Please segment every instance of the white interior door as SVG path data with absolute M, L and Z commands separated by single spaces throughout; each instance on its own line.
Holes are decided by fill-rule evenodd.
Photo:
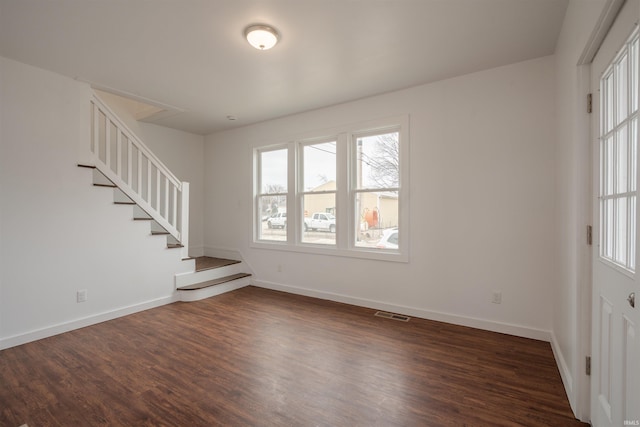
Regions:
M 591 419 L 594 426 L 611 426 L 640 425 L 640 307 L 633 307 L 633 294 L 640 296 L 640 273 L 637 269 L 638 214 L 637 203 L 638 174 L 639 66 L 640 43 L 638 36 L 639 0 L 627 0 L 593 61 L 591 73 L 594 111 L 592 125 L 594 141 L 594 181 L 595 201 L 594 210 L 596 243 L 593 247 Z

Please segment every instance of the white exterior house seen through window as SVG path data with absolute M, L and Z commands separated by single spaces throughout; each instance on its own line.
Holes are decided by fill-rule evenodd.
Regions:
M 403 117 L 346 127 L 321 135 L 310 135 L 275 146 L 257 147 L 253 150 L 254 178 L 254 231 L 253 246 L 283 250 L 399 261 L 408 261 L 408 117 Z

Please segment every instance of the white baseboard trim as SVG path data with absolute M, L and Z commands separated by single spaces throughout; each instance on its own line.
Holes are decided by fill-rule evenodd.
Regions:
M 2 350 L 24 344 L 70 331 L 93 325 L 124 316 L 154 308 L 178 301 L 178 294 L 173 295 L 152 300 L 101 313 L 39 329 L 24 333 L 19 334 L 4 338 L 0 338 L 0 350 Z
M 566 362 L 566 360 L 562 352 L 559 344 L 555 335 L 552 330 L 551 335 L 551 341 L 550 341 L 552 349 L 560 374 L 568 399 L 572 410 L 575 415 L 576 412 L 576 396 L 574 392 L 573 377 L 571 372 Z
M 438 321 L 485 330 L 549 342 L 551 338 L 551 331 L 537 329 L 524 326 L 469 317 L 423 309 L 392 304 L 340 294 L 309 289 L 260 280 L 252 279 L 251 283 L 255 286 L 275 290 L 322 299 L 359 306 L 402 314 L 424 319 Z

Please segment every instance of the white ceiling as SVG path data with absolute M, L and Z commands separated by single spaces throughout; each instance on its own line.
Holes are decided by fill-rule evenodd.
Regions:
M 86 81 L 97 87 L 163 107 L 169 111 L 148 119 L 155 123 L 200 134 L 205 134 L 481 70 L 552 54 L 559 34 L 568 0 L 131 0 L 0 0 L 0 55 Z M 281 34 L 280 44 L 268 51 L 254 50 L 243 37 L 243 29 L 254 22 L 273 25 Z M 228 115 L 236 116 L 238 120 L 228 121 Z

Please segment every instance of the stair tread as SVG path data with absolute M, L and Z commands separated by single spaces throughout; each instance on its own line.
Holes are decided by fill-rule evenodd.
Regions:
M 177 288 L 177 290 L 184 291 L 196 290 L 205 288 L 217 285 L 238 279 L 251 276 L 251 274 L 247 273 L 239 273 L 231 275 L 203 282 Z
M 136 203 L 132 201 L 128 202 L 129 201 L 115 201 L 114 204 L 121 205 L 136 205 Z
M 83 168 L 87 168 L 94 169 L 97 167 L 93 165 L 83 164 L 78 164 L 77 166 Z
M 134 217 L 133 220 L 137 221 L 150 220 L 148 221 L 153 220 L 153 218 L 147 217 Z
M 229 259 L 212 257 L 203 256 L 203 257 L 195 257 L 196 265 L 196 271 L 198 272 L 227 266 L 235 264 L 242 262 L 241 261 Z
M 165 231 L 151 231 L 151 234 L 154 235 L 166 235 L 170 234 L 169 232 Z
M 173 243 L 171 244 L 167 244 L 167 248 L 169 249 L 173 249 L 185 247 L 181 244 L 177 243 Z
M 99 187 L 116 188 L 118 187 L 114 184 L 107 184 L 95 183 L 92 185 Z

